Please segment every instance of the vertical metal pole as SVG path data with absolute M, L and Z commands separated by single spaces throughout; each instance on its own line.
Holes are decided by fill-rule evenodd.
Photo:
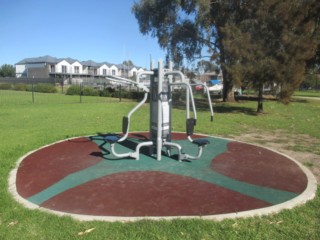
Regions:
M 162 84 L 164 76 L 163 69 L 163 64 L 161 58 L 158 63 L 158 91 L 157 95 L 158 107 L 157 118 L 158 116 L 157 133 L 157 159 L 158 161 L 161 160 L 162 141 L 162 106 L 161 102 Z
M 186 87 L 186 116 L 187 114 L 186 118 L 189 119 L 190 117 L 190 95 L 189 88 Z M 183 80 L 182 78 L 181 81 Z
M 32 81 L 32 102 L 34 105 L 34 83 Z
M 80 83 L 80 103 L 82 103 L 82 99 L 83 91 L 82 83 Z
M 173 77 L 174 76 L 170 75 L 168 77 L 169 84 L 168 85 L 168 95 L 169 113 L 169 135 L 167 139 L 167 141 L 170 141 L 171 143 L 172 137 L 172 104 L 173 106 L 172 99 L 172 93 L 173 91 L 172 86 L 169 85 L 173 82 Z M 171 61 L 169 61 L 169 71 L 173 71 L 173 62 Z M 170 148 L 168 150 L 170 153 Z
M 120 83 L 119 97 L 119 100 L 121 103 L 122 99 L 122 86 Z

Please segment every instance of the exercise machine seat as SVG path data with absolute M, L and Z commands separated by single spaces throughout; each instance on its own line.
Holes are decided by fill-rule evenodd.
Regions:
M 105 141 L 111 144 L 113 144 L 117 142 L 120 138 L 117 136 L 113 135 L 109 135 L 105 137 Z
M 198 145 L 200 147 L 206 146 L 206 145 L 210 143 L 210 141 L 206 139 L 196 139 L 191 143 Z

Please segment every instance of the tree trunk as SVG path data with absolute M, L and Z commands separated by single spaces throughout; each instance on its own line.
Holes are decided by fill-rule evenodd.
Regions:
M 222 93 L 223 101 L 226 102 L 234 102 L 235 100 L 233 88 L 233 84 L 230 78 L 230 76 L 224 68 L 225 67 L 222 67 L 223 77 L 223 89 Z
M 257 113 L 263 113 L 263 84 L 261 84 L 263 83 L 259 84 L 258 95 L 258 100 Z
M 220 46 L 220 52 L 221 64 L 222 62 L 221 67 L 223 78 L 223 87 L 222 94 L 223 102 L 234 102 L 235 100 L 233 88 L 233 83 L 230 75 L 227 71 L 224 65 L 226 64 L 226 59 L 225 52 L 222 46 L 224 45 L 221 42 L 221 37 L 218 41 Z M 222 36 L 222 34 L 220 31 L 220 36 Z

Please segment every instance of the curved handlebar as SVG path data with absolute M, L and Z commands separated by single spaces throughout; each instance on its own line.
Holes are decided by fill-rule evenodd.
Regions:
M 124 141 L 127 137 L 129 132 L 130 118 L 132 114 L 146 102 L 148 95 L 147 91 L 146 93 L 145 91 L 144 97 L 140 103 L 138 104 L 129 112 L 127 116 L 128 120 L 128 126 L 126 130 L 126 132 L 124 136 L 117 141 L 120 142 Z
M 138 72 L 137 76 L 136 77 L 136 81 L 139 85 L 140 76 L 145 75 L 152 75 L 155 73 L 152 71 L 141 71 L 143 72 Z
M 197 115 L 195 106 L 194 99 L 192 91 L 190 84 L 189 84 L 185 82 L 180 82 L 182 83 L 172 83 L 168 85 L 185 85 L 188 89 L 188 93 L 189 91 L 192 105 L 193 112 L 194 114 L 194 118 L 197 119 Z M 190 106 L 187 106 L 187 118 L 191 117 L 189 115 L 189 111 L 188 107 Z
M 196 83 L 194 84 L 190 84 L 190 86 L 203 86 L 205 88 L 207 95 L 209 106 L 211 114 L 211 121 L 213 121 L 213 118 L 214 114 L 212 104 L 210 95 L 209 90 L 207 86 L 208 85 L 206 85 L 202 83 Z
M 149 92 L 149 89 L 145 86 L 141 84 L 138 82 L 128 79 L 116 76 L 107 76 L 106 79 L 113 81 L 115 80 L 124 82 L 133 84 L 142 89 L 146 92 Z
M 184 76 L 182 72 L 178 71 L 169 71 L 163 74 L 166 75 L 179 75 L 181 79 L 182 82 L 186 82 Z

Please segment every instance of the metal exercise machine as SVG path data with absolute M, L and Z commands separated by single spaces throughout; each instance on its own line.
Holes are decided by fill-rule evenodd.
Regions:
M 155 155 L 157 160 L 161 160 L 162 153 L 162 149 L 165 148 L 167 156 L 171 156 L 171 149 L 174 148 L 178 150 L 178 160 L 181 161 L 185 159 L 193 160 L 201 157 L 203 149 L 210 142 L 206 139 L 192 139 L 192 135 L 197 121 L 197 115 L 191 85 L 202 85 L 206 89 L 209 106 L 211 114 L 211 122 L 213 119 L 213 111 L 209 92 L 205 84 L 190 84 L 186 82 L 183 74 L 179 71 L 172 71 L 172 63 L 168 69 L 164 69 L 162 61 L 158 61 L 158 69 L 153 69 L 153 64 L 151 64 L 152 71 L 144 71 L 137 74 L 136 81 L 131 80 L 114 76 L 107 77 L 108 80 L 117 81 L 121 83 L 128 83 L 136 86 L 144 91 L 144 98 L 127 114 L 129 115 L 123 117 L 122 128 L 123 136 L 113 135 L 109 135 L 105 137 L 105 141 L 109 143 L 113 155 L 118 158 L 123 158 L 130 157 L 139 160 L 140 150 L 143 147 L 149 147 L 150 155 Z M 174 86 L 178 86 L 183 87 L 186 91 L 186 134 L 189 141 L 198 146 L 198 152 L 195 156 L 185 153 L 180 145 L 171 141 L 172 117 L 172 90 Z M 148 95 L 150 95 L 150 132 L 149 141 L 142 142 L 137 145 L 135 151 L 131 151 L 126 153 L 117 153 L 115 149 L 115 145 L 124 141 L 127 139 L 129 133 L 130 121 L 132 114 L 136 111 L 147 101 Z M 150 84 L 149 88 L 140 82 L 141 76 L 150 76 Z M 179 76 L 182 82 L 173 82 L 173 76 Z M 190 103 L 192 108 L 193 117 L 190 116 Z

